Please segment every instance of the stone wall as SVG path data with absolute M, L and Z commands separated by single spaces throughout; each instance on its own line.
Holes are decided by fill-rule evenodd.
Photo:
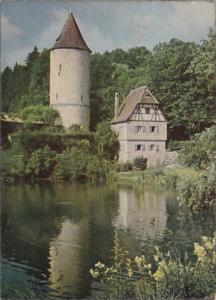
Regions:
M 167 122 L 147 121 L 129 121 L 127 122 L 114 124 L 111 126 L 113 131 L 114 131 L 118 134 L 118 138 L 120 145 L 119 158 L 119 162 L 123 162 L 132 161 L 137 157 L 141 156 L 148 159 L 148 166 L 153 166 L 164 163 L 165 157 L 165 150 L 167 135 Z M 154 132 L 150 132 L 150 126 L 157 126 L 158 130 Z M 141 130 L 137 132 L 137 126 L 141 126 Z M 141 145 L 141 149 L 137 150 L 137 145 Z M 150 149 L 151 145 L 154 145 L 152 150 Z
M 178 161 L 178 153 L 175 151 L 170 151 L 166 150 L 165 154 L 165 158 L 164 163 L 166 165 L 172 165 L 177 163 Z
M 90 58 L 89 51 L 76 49 L 55 49 L 50 52 L 50 106 L 58 110 L 62 119 L 62 122 L 65 127 L 69 127 L 73 124 L 80 124 L 89 129 L 89 96 L 90 74 Z

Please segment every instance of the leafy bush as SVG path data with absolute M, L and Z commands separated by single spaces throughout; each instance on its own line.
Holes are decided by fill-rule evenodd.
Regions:
M 133 166 L 132 162 L 127 162 L 123 163 L 117 163 L 116 166 L 116 171 L 119 172 L 126 172 L 131 171 L 133 170 Z
M 47 177 L 51 175 L 54 167 L 56 163 L 56 152 L 50 149 L 49 146 L 45 146 L 44 148 L 36 150 L 32 153 L 29 159 L 25 169 L 25 173 L 33 177 Z
M 207 209 L 212 207 L 216 205 L 216 165 L 212 162 L 212 166 L 206 171 L 201 174 L 198 178 L 186 177 L 179 181 L 177 185 L 178 199 L 180 203 L 185 205 L 189 207 L 190 209 L 194 210 Z
M 109 171 L 109 165 L 103 159 L 99 159 L 96 155 L 90 153 L 81 147 L 80 148 L 74 147 L 75 148 L 65 150 L 62 154 L 57 154 L 57 163 L 54 174 L 58 178 L 75 180 L 79 180 L 81 179 L 95 181 L 105 180 L 108 175 Z
M 179 158 L 181 162 L 187 166 L 192 166 L 197 168 L 198 169 L 205 169 L 211 163 L 211 159 L 214 154 L 216 153 L 216 127 L 215 125 L 199 134 L 194 135 L 190 141 L 187 141 L 183 143 L 180 151 L 180 156 Z
M 202 297 L 207 296 L 215 292 L 216 280 L 216 232 L 213 238 L 203 237 L 201 244 L 197 243 L 194 244 L 194 253 L 196 256 L 196 262 L 190 260 L 186 252 L 183 258 L 180 258 L 180 254 L 174 257 L 169 253 L 163 255 L 156 246 L 156 252 L 152 261 L 150 262 L 143 256 L 137 256 L 133 259 L 129 258 L 129 253 L 121 248 L 117 236 L 115 239 L 113 264 L 109 267 L 100 262 L 95 264 L 95 268 L 90 270 L 91 275 L 95 278 L 105 283 L 106 287 L 105 293 L 108 299 L 144 299 L 148 300 L 153 299 L 169 299 L 193 297 Z
M 24 156 L 20 153 L 15 154 L 13 150 L 1 150 L 0 155 L 1 159 L 0 160 L 0 170 L 2 179 L 7 181 L 8 180 L 14 180 L 23 177 L 25 173 L 25 163 Z
M 141 170 L 145 170 L 147 167 L 147 159 L 142 157 L 142 156 L 140 157 L 136 157 L 133 162 L 133 166 L 137 169 Z
M 95 133 L 95 142 L 97 147 L 97 151 L 99 155 L 106 159 L 111 160 L 115 159 L 118 155 L 119 148 L 119 144 L 117 136 L 111 129 L 111 126 L 109 121 L 105 121 L 103 122 L 98 124 L 97 129 Z
M 78 124 L 75 124 L 71 126 L 67 129 L 67 132 L 74 136 L 87 136 L 85 137 L 91 136 L 91 132 L 87 130 L 87 129 L 82 126 Z
M 60 117 L 58 111 L 55 110 L 48 106 L 40 105 L 36 105 L 32 106 L 28 106 L 23 109 L 19 114 L 20 117 L 24 120 L 32 122 L 34 121 L 37 122 L 43 122 L 47 124 L 54 125 L 56 121 L 59 121 L 60 123 Z

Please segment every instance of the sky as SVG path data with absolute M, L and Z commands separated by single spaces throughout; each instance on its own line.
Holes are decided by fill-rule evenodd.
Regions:
M 51 48 L 59 35 L 69 12 L 71 10 L 77 22 L 81 32 L 87 44 L 93 52 L 104 52 L 119 48 L 126 50 L 133 47 L 142 46 L 152 49 L 157 43 L 169 41 L 172 38 L 176 38 L 186 41 L 193 41 L 198 43 L 207 36 L 209 28 L 214 27 L 215 21 L 215 8 L 216 2 L 210 1 L 141 1 L 129 0 L 121 1 L 61 0 L 2 0 L 1 9 L 1 65 L 2 69 L 6 66 L 12 66 L 17 62 L 22 64 L 28 54 L 36 44 L 41 51 L 44 48 Z

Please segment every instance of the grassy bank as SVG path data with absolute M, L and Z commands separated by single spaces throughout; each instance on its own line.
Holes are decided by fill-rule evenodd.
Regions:
M 201 172 L 196 170 L 192 168 L 174 167 L 173 168 L 163 167 L 159 167 L 155 168 L 150 168 L 143 171 L 139 171 L 121 172 L 117 173 L 117 179 L 119 183 L 126 184 L 143 184 L 147 183 L 152 184 L 156 184 L 162 186 L 170 186 L 175 188 L 179 180 L 186 177 L 194 178 L 194 179 L 198 177 L 199 176 Z
M 160 188 L 167 187 L 171 187 L 176 189 L 178 197 L 177 198 L 180 204 L 185 206 L 194 211 L 206 209 L 215 208 L 216 206 L 216 168 L 214 164 L 205 170 L 197 170 L 193 168 L 185 167 L 174 167 L 176 168 L 161 167 L 149 169 L 143 171 L 139 171 L 123 172 L 117 173 L 117 182 L 121 184 L 125 184 L 129 186 L 139 185 L 140 186 L 147 184 L 153 184 Z

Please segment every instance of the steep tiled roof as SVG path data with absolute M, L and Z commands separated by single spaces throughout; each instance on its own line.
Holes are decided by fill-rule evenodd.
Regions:
M 159 103 L 156 99 L 151 93 L 146 86 L 143 86 L 138 88 L 131 90 L 125 99 L 120 107 L 119 112 L 117 118 L 112 119 L 112 124 L 124 122 L 128 120 L 136 107 L 138 103 L 149 104 L 153 104 L 158 105 Z
M 86 50 L 91 51 L 88 47 L 83 38 L 76 22 L 72 14 L 70 13 L 64 25 L 64 26 L 60 35 L 56 40 L 55 44 L 52 49 L 65 48 L 72 48 Z

